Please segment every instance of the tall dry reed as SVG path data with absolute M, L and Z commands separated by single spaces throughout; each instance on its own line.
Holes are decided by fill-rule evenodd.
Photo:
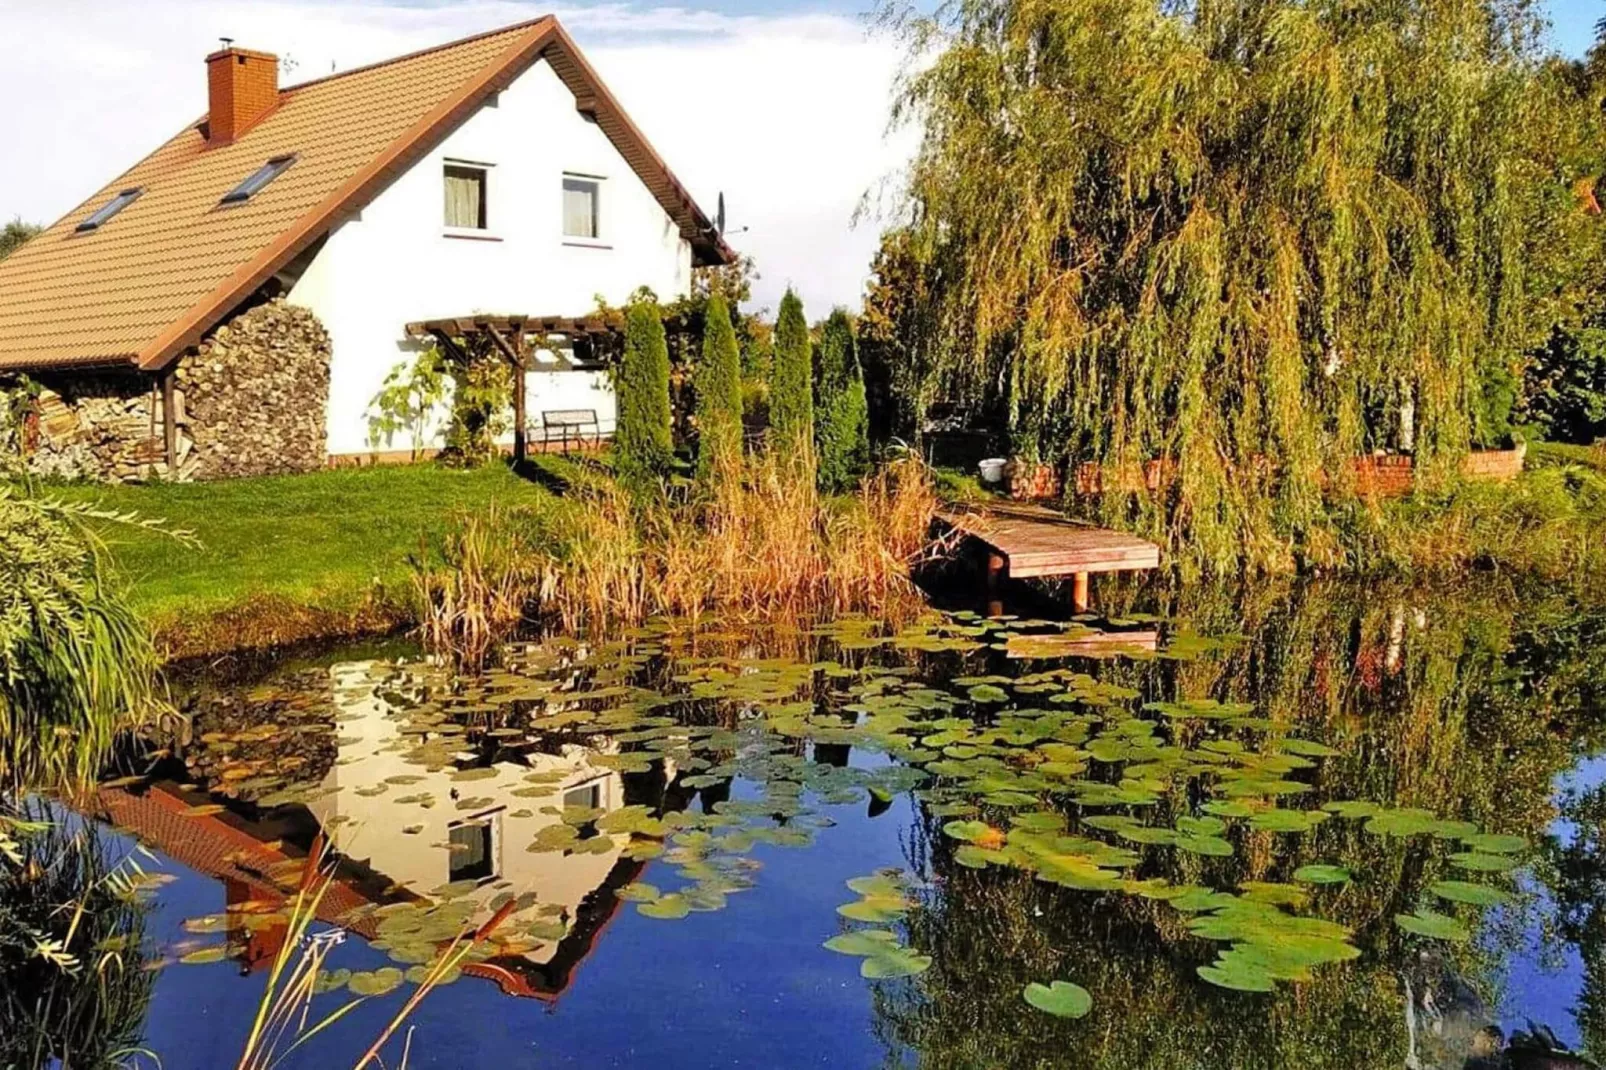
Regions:
M 900 460 L 877 472 L 853 496 L 823 497 L 790 460 L 760 455 L 721 473 L 688 503 L 640 505 L 608 479 L 588 479 L 573 486 L 567 501 L 555 509 L 463 516 L 441 549 L 442 567 L 415 562 L 424 641 L 431 650 L 453 653 L 461 662 L 481 664 L 519 620 L 538 615 L 573 630 L 634 624 L 654 615 L 752 620 L 813 619 L 856 612 L 906 620 L 923 606 L 910 574 L 923 555 L 934 552 L 928 531 L 937 500 L 929 471 L 915 459 Z
M 633 510 L 620 493 L 607 484 L 587 488 L 583 505 L 560 524 L 541 567 L 540 607 L 570 628 L 634 622 L 657 613 L 694 618 L 712 613 L 739 619 L 818 617 L 858 612 L 897 617 L 918 610 L 921 601 L 910 571 L 929 546 L 928 531 L 937 500 L 929 474 L 916 460 L 900 460 L 874 475 L 852 496 L 825 498 L 787 462 L 767 455 L 753 458 L 715 482 L 705 497 L 686 505 Z
M 528 557 L 510 534 L 522 530 L 507 511 L 494 506 L 483 514 L 462 511 L 438 547 L 439 565 L 433 563 L 427 546 L 412 559 L 414 590 L 418 605 L 419 632 L 428 650 L 452 654 L 462 665 L 483 666 L 500 640 L 524 619 L 526 606 L 530 603 Z

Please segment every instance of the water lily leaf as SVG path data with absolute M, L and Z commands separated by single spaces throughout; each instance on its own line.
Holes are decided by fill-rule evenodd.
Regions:
M 1369 801 L 1334 801 L 1323 805 L 1322 809 L 1345 819 L 1358 819 L 1369 818 L 1378 812 L 1381 808 L 1376 804 Z
M 1525 851 L 1529 845 L 1527 840 L 1523 837 L 1515 835 L 1478 834 L 1462 837 L 1462 842 L 1473 851 L 1491 854 L 1510 854 Z
M 1433 812 L 1420 809 L 1407 808 L 1394 810 L 1379 810 L 1368 819 L 1363 827 L 1369 832 L 1399 838 L 1432 833 L 1439 819 Z
M 227 953 L 227 945 L 211 945 L 188 952 L 180 956 L 179 962 L 188 965 L 217 963 L 223 961 Z
M 889 944 L 885 949 L 864 959 L 860 968 L 861 976 L 870 979 L 886 979 L 916 975 L 928 969 L 933 961 L 931 957 L 904 947 Z
M 1346 867 L 1329 864 L 1309 864 L 1300 867 L 1293 872 L 1293 880 L 1314 884 L 1341 884 L 1351 881 L 1351 873 Z
M 998 852 L 985 850 L 972 844 L 963 844 L 954 851 L 954 860 L 967 868 L 983 869 L 993 861 Z
M 1033 982 L 1025 986 L 1022 994 L 1025 1001 L 1035 1008 L 1058 1017 L 1071 1018 L 1081 1018 L 1090 1012 L 1093 1001 L 1090 993 L 1080 986 L 1069 982 L 1055 980 L 1049 985 Z
M 1343 752 L 1335 748 L 1312 741 L 1294 738 L 1286 738 L 1276 742 L 1276 746 L 1287 753 L 1307 757 L 1333 757 L 1340 756 Z
M 645 916 L 658 919 L 672 920 L 686 917 L 691 912 L 691 905 L 682 894 L 671 893 L 649 902 L 637 902 L 637 912 Z
M 382 996 L 399 987 L 405 981 L 405 974 L 399 969 L 387 966 L 371 972 L 353 972 L 347 980 L 347 987 L 353 994 L 363 996 Z
M 1237 991 L 1252 992 L 1272 992 L 1275 987 L 1275 980 L 1266 970 L 1243 964 L 1228 966 L 1218 964 L 1213 966 L 1199 966 L 1196 970 L 1197 975 L 1208 983 Z
M 837 907 L 837 913 L 853 920 L 877 924 L 893 921 L 903 916 L 911 904 L 907 899 L 900 896 L 871 896 Z
M 642 882 L 635 882 L 619 888 L 615 894 L 620 900 L 636 902 L 654 902 L 662 897 L 661 891 L 654 885 Z
M 838 953 L 857 956 L 867 956 L 880 954 L 890 946 L 896 944 L 896 935 L 890 931 L 882 929 L 867 929 L 840 934 L 824 942 L 823 946 Z
M 1430 886 L 1429 891 L 1442 898 L 1455 902 L 1478 906 L 1494 906 L 1510 902 L 1513 898 L 1511 894 L 1501 889 L 1489 885 L 1455 880 L 1443 880 Z
M 1515 868 L 1521 864 L 1519 860 L 1508 856 L 1476 852 L 1463 852 L 1449 855 L 1448 860 L 1451 865 L 1467 870 L 1478 872 L 1506 872 Z
M 1179 836 L 1175 841 L 1175 846 L 1180 850 L 1195 854 L 1216 857 L 1231 857 L 1234 853 L 1234 848 L 1228 840 L 1218 836 Z
M 849 889 L 865 897 L 901 897 L 905 889 L 906 885 L 896 870 L 883 870 L 873 875 L 853 878 L 846 882 Z
M 1417 913 L 1409 915 L 1403 914 L 1396 915 L 1394 919 L 1397 926 L 1406 931 L 1420 936 L 1454 942 L 1464 942 L 1470 939 L 1470 931 L 1454 918 L 1424 909 L 1418 909 Z

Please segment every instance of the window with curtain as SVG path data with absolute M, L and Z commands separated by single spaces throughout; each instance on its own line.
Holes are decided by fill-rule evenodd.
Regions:
M 462 229 L 487 229 L 486 169 L 482 168 L 448 163 L 444 169 L 445 223 L 447 227 Z
M 564 235 L 568 237 L 595 240 L 600 237 L 599 214 L 600 184 L 598 180 L 566 175 L 563 180 L 563 201 Z

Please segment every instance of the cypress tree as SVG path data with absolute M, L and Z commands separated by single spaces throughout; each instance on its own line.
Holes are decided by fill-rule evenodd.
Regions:
M 618 413 L 614 447 L 616 472 L 621 483 L 635 496 L 647 495 L 658 489 L 659 481 L 669 467 L 672 455 L 671 414 L 669 395 L 669 357 L 660 309 L 654 301 L 640 301 L 627 308 L 624 355 L 616 380 Z
M 714 293 L 707 305 L 701 360 L 696 375 L 696 412 L 698 428 L 698 477 L 703 480 L 730 471 L 740 464 L 742 453 L 742 409 L 740 355 L 728 305 L 722 294 Z
M 770 402 L 771 448 L 786 451 L 805 451 L 813 444 L 813 405 L 811 375 L 811 343 L 801 301 L 789 288 L 781 303 L 776 327 Z
M 869 464 L 868 413 L 865 389 L 852 322 L 844 309 L 836 308 L 824 325 L 815 361 L 814 405 L 819 417 L 814 425 L 819 487 L 827 492 L 838 492 L 855 485 Z

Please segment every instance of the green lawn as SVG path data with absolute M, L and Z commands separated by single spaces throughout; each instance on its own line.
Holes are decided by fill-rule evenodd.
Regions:
M 203 483 L 126 486 L 68 485 L 47 488 L 44 493 L 165 519 L 174 527 L 191 531 L 202 543 L 198 549 L 168 538 L 109 525 L 104 533 L 136 609 L 161 630 L 191 631 L 199 618 L 258 602 L 288 603 L 323 612 L 345 613 L 405 591 L 408 580 L 407 556 L 445 528 L 455 510 L 482 510 L 493 503 L 528 504 L 556 501 L 550 491 L 516 476 L 501 464 L 467 472 L 424 464 Z

